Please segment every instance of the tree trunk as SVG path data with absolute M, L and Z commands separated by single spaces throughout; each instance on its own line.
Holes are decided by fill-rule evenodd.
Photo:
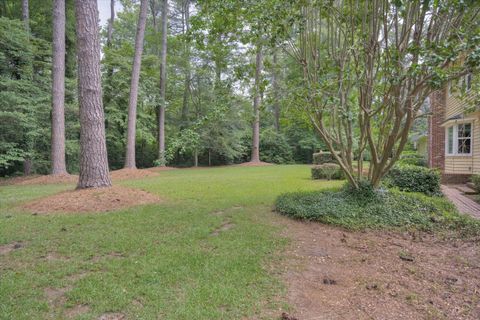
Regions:
M 76 23 L 78 67 L 78 85 L 80 125 L 80 158 L 79 165 L 80 169 L 79 180 L 77 187 L 79 189 L 87 188 L 106 187 L 111 186 L 111 181 L 109 173 L 105 134 L 104 112 L 102 102 L 100 61 L 100 46 L 98 25 L 99 25 L 97 2 L 96 0 L 76 0 L 75 5 Z
M 198 151 L 196 148 L 194 151 L 194 167 L 198 167 Z
M 31 174 L 32 166 L 32 162 L 30 158 L 25 158 L 23 164 L 23 173 L 26 177 L 27 176 Z
M 184 26 L 185 46 L 185 69 L 184 90 L 183 94 L 182 117 L 182 126 L 187 127 L 188 115 L 188 102 L 190 87 L 191 70 L 190 69 L 190 45 L 188 40 L 186 36 L 190 29 L 189 22 L 189 14 L 190 0 L 185 0 L 184 7 L 184 17 L 183 21 Z
M 163 0 L 162 17 L 161 43 L 160 60 L 160 98 L 161 100 L 158 112 L 158 158 L 162 166 L 165 165 L 165 109 L 166 103 L 165 99 L 166 85 L 166 70 L 167 64 L 166 65 L 167 56 L 167 45 L 168 23 L 168 0 Z
M 51 173 L 54 175 L 66 174 L 65 147 L 65 125 L 64 108 L 65 86 L 65 0 L 53 0 L 53 36 L 52 59 L 52 102 L 51 147 L 51 156 L 52 166 Z
M 25 28 L 28 31 L 26 32 L 30 32 L 29 19 L 29 0 L 22 0 L 22 21 L 24 22 Z
M 107 46 L 110 47 L 112 42 L 113 30 L 113 25 L 115 17 L 115 0 L 111 0 L 110 3 L 110 14 L 111 12 L 110 19 L 108 20 L 107 39 Z
M 136 168 L 135 155 L 136 125 L 137 104 L 139 79 L 141 67 L 141 61 L 143 50 L 143 45 L 147 12 L 147 0 L 141 0 L 139 16 L 135 44 L 135 52 L 133 62 L 131 81 L 128 116 L 127 137 L 127 142 L 125 162 L 124 168 Z
M 260 118 L 260 99 L 261 95 L 260 90 L 261 74 L 263 66 L 263 61 L 262 48 L 259 43 L 257 46 L 256 60 L 255 81 L 253 108 L 254 117 L 252 139 L 252 145 L 251 162 L 260 162 L 259 150 Z
M 280 131 L 280 122 L 279 124 L 280 116 L 279 95 L 278 78 L 277 80 L 278 75 L 277 56 L 277 50 L 275 50 L 273 56 L 273 67 L 272 78 L 273 94 L 273 98 L 274 106 L 273 104 L 274 114 L 274 126 L 277 133 Z

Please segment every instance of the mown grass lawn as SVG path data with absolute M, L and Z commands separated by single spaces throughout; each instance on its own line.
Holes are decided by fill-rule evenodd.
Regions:
M 97 318 L 106 312 L 121 312 L 129 319 L 236 319 L 261 316 L 268 309 L 285 307 L 282 302 L 284 288 L 272 269 L 280 257 L 287 240 L 281 237 L 277 226 L 272 221 L 272 206 L 276 196 L 287 191 L 316 190 L 327 187 L 339 186 L 342 182 L 311 181 L 309 166 L 294 165 L 259 167 L 229 167 L 164 171 L 157 177 L 140 180 L 125 181 L 120 184 L 145 190 L 159 195 L 164 201 L 160 204 L 138 207 L 112 213 L 33 215 L 22 211 L 15 207 L 22 202 L 72 188 L 74 185 L 12 186 L 0 187 L 0 246 L 20 241 L 23 247 L 0 256 L 0 319 L 61 319 L 71 315 L 79 319 Z M 83 312 L 76 314 L 69 311 L 83 305 Z M 228 222 L 230 229 L 214 233 Z M 45 291 L 62 292 L 50 297 Z

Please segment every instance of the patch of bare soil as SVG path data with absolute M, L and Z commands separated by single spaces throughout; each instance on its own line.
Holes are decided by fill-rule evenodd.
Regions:
M 230 222 L 226 222 L 221 225 L 221 226 L 214 230 L 211 234 L 213 236 L 217 236 L 221 234 L 223 232 L 225 232 L 235 227 L 235 224 Z
M 0 245 L 0 255 L 4 255 L 9 253 L 15 250 L 17 250 L 23 247 L 23 244 L 20 242 L 15 242 L 7 244 L 3 245 Z
M 126 319 L 126 316 L 122 313 L 105 313 L 99 317 L 99 320 L 122 320 Z
M 47 184 L 62 184 L 75 183 L 79 180 L 77 175 L 64 174 L 66 175 L 36 175 L 17 177 L 4 179 L 0 181 L 0 185 L 26 185 Z
M 110 172 L 110 173 L 112 180 L 116 181 L 134 179 L 140 179 L 158 176 L 158 174 L 150 170 L 142 169 L 133 169 L 123 168 L 125 169 L 115 170 Z
M 284 319 L 405 319 L 480 319 L 480 243 L 473 241 L 440 239 L 429 234 L 419 233 L 414 234 L 373 231 L 363 232 L 348 232 L 341 229 L 317 223 L 310 223 L 294 221 L 281 217 L 282 224 L 286 226 L 287 236 L 293 238 L 293 244 L 287 255 L 284 277 L 288 287 L 288 299 L 294 310 L 290 315 L 285 314 Z
M 254 161 L 256 162 L 249 161 L 251 162 L 247 162 L 239 164 L 238 165 L 238 166 L 251 167 L 266 166 L 270 166 L 274 165 L 274 164 L 261 161 Z
M 109 188 L 96 188 L 79 190 L 75 190 L 63 192 L 50 196 L 32 201 L 22 206 L 26 210 L 36 214 L 60 213 L 93 212 L 106 212 L 134 206 L 160 202 L 162 200 L 155 195 L 142 190 L 118 186 L 114 186 Z
M 142 170 L 147 170 L 153 172 L 157 172 L 166 171 L 174 170 L 178 169 L 174 167 L 169 167 L 165 166 L 161 167 L 159 166 L 157 167 L 153 167 L 145 169 Z
M 76 305 L 73 307 L 65 310 L 65 314 L 66 318 L 71 319 L 75 319 L 84 314 L 89 312 L 90 311 L 90 307 L 87 305 L 82 304 L 80 305 Z

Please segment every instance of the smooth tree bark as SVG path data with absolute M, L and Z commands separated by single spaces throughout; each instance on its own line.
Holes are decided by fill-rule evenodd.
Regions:
M 80 158 L 79 165 L 80 169 L 79 180 L 77 189 L 105 187 L 111 186 L 111 181 L 109 173 L 105 134 L 104 112 L 102 101 L 100 58 L 99 24 L 97 0 L 75 0 L 76 27 L 77 39 L 78 81 L 78 89 L 80 112 Z
M 135 42 L 135 52 L 133 61 L 131 81 L 128 114 L 127 137 L 126 155 L 124 167 L 127 168 L 136 168 L 135 155 L 136 125 L 137 106 L 139 81 L 141 66 L 141 61 L 143 50 L 143 46 L 147 13 L 147 0 L 141 0 L 140 9 Z
M 65 156 L 65 128 L 64 107 L 65 85 L 65 0 L 53 0 L 53 35 L 52 58 L 52 107 L 51 130 L 51 163 L 52 167 L 51 172 L 54 175 L 67 174 Z
M 190 91 L 191 70 L 190 65 L 190 44 L 187 38 L 188 33 L 190 28 L 190 14 L 189 10 L 190 4 L 190 0 L 186 0 L 183 4 L 183 32 L 185 44 L 185 63 L 184 86 L 181 121 L 182 119 L 182 126 L 185 127 L 188 125 L 188 112 L 189 107 L 188 103 Z
M 166 89 L 166 71 L 167 63 L 166 65 L 167 55 L 167 45 L 168 23 L 168 0 L 163 0 L 162 13 L 161 19 L 162 19 L 161 41 L 160 60 L 160 85 L 159 83 L 160 91 L 160 103 L 158 111 L 158 159 L 161 166 L 165 166 L 165 115 L 166 99 L 165 95 Z
M 260 115 L 261 85 L 260 86 L 261 78 L 261 74 L 263 67 L 263 57 L 262 48 L 261 44 L 257 44 L 256 60 L 255 69 L 255 85 L 254 89 L 253 110 L 254 118 L 253 122 L 252 143 L 251 162 L 260 162 L 260 152 L 259 147 L 260 137 Z

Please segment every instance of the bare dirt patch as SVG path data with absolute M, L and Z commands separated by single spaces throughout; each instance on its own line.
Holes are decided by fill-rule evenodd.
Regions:
M 53 288 L 49 287 L 44 289 L 44 293 L 50 306 L 54 307 L 58 307 L 61 306 L 66 303 L 67 299 L 65 295 L 66 293 L 72 289 L 72 287 L 57 288 Z
M 47 184 L 64 184 L 75 183 L 79 180 L 77 175 L 64 174 L 66 175 L 36 175 L 17 177 L 4 179 L 0 181 L 0 185 L 26 185 Z
M 295 310 L 288 315 L 292 319 L 471 319 L 480 319 L 480 241 L 444 240 L 425 233 L 408 234 L 375 231 L 361 232 L 350 232 L 337 228 L 320 224 L 294 221 L 281 217 L 287 236 L 293 239 L 292 247 L 287 253 L 286 270 L 283 276 L 288 287 L 288 300 Z
M 106 212 L 125 208 L 133 206 L 160 202 L 162 200 L 155 195 L 142 190 L 118 186 L 114 186 L 109 188 L 100 188 L 68 191 L 32 201 L 22 206 L 26 210 L 36 214 L 61 213 L 92 212 Z
M 122 320 L 126 319 L 126 316 L 122 313 L 104 313 L 106 314 L 101 315 L 98 320 Z
M 113 181 L 117 181 L 135 179 L 141 179 L 158 176 L 158 174 L 150 170 L 142 169 L 133 169 L 123 168 L 125 169 L 115 170 L 110 172 L 111 177 Z
M 221 233 L 229 230 L 236 226 L 234 225 L 236 224 L 229 222 L 225 222 L 218 228 L 214 230 L 211 234 L 213 236 L 217 236 L 221 234 Z
M 174 167 L 162 166 L 164 167 L 159 166 L 157 167 L 153 167 L 145 169 L 143 170 L 147 170 L 153 172 L 159 172 L 166 171 L 174 170 L 178 169 Z
M 77 305 L 71 308 L 65 310 L 65 314 L 66 318 L 71 319 L 75 319 L 80 316 L 90 311 L 90 307 L 88 305 L 82 304 L 81 305 Z
M 4 255 L 9 253 L 15 250 L 21 249 L 24 245 L 20 242 L 14 242 L 12 243 L 6 244 L 4 245 L 0 245 L 0 255 Z
M 239 164 L 238 165 L 238 166 L 251 167 L 266 166 L 270 166 L 274 165 L 274 164 L 261 161 L 253 162 L 249 161 L 251 162 L 247 162 Z

